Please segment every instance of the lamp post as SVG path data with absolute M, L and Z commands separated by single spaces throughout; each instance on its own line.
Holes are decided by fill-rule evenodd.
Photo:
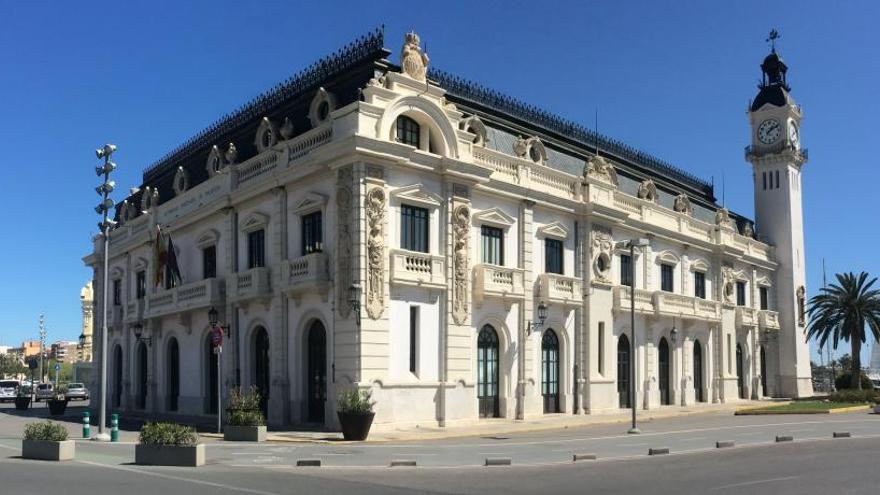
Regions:
M 628 431 L 629 434 L 639 434 L 641 430 L 637 427 L 636 410 L 636 399 L 635 386 L 636 382 L 635 331 L 635 247 L 643 248 L 649 246 L 649 240 L 644 238 L 629 240 L 621 241 L 614 245 L 618 248 L 629 248 L 630 252 L 630 286 L 631 318 L 630 361 L 630 372 L 631 376 L 630 383 L 631 428 Z
M 222 424 L 221 420 L 222 416 L 221 382 L 221 370 L 222 342 L 224 334 L 228 337 L 230 333 L 230 325 L 220 325 L 218 321 L 218 311 L 212 306 L 208 313 L 209 324 L 212 334 L 212 339 L 213 351 L 217 356 L 216 377 L 217 375 L 217 433 L 222 433 Z
M 361 316 L 360 314 L 361 310 L 360 299 L 361 287 L 358 282 L 353 282 L 348 289 L 348 302 L 353 309 L 355 313 L 356 325 L 359 327 L 361 323 Z
M 115 170 L 116 164 L 110 160 L 111 156 L 116 150 L 116 146 L 112 144 L 106 144 L 95 152 L 98 159 L 103 159 L 105 163 L 95 168 L 97 176 L 103 178 L 102 184 L 98 186 L 95 190 L 103 199 L 94 210 L 102 217 L 102 222 L 98 224 L 103 237 L 103 261 L 102 306 L 101 359 L 100 392 L 99 397 L 99 434 L 93 439 L 99 441 L 110 441 L 110 436 L 105 430 L 107 403 L 107 352 L 108 338 L 107 333 L 108 303 L 107 305 L 109 276 L 109 238 L 110 230 L 117 223 L 109 218 L 109 210 L 114 207 L 114 202 L 109 196 L 115 187 L 115 182 L 109 179 L 110 173 Z
M 537 312 L 538 320 L 535 322 L 529 320 L 526 327 L 527 336 L 531 335 L 532 331 L 543 326 L 547 316 L 547 310 L 548 308 L 544 301 L 540 301 L 537 307 Z
M 137 342 L 145 342 L 150 348 L 152 345 L 152 337 L 142 337 L 143 327 L 142 323 L 138 322 L 132 326 L 133 331 Z

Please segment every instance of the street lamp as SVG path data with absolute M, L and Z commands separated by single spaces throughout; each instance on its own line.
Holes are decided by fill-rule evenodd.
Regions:
M 526 327 L 527 335 L 529 337 L 532 331 L 543 326 L 547 316 L 547 310 L 548 308 L 544 301 L 540 301 L 537 307 L 537 313 L 538 321 L 536 322 L 529 320 Z
M 221 368 L 222 342 L 224 334 L 228 337 L 230 333 L 230 325 L 221 325 L 218 320 L 218 311 L 212 306 L 208 312 L 209 327 L 211 331 L 213 351 L 217 356 L 217 365 L 216 369 L 217 379 L 217 433 L 222 433 L 222 425 L 221 421 L 222 415 L 221 400 Z
M 636 395 L 635 391 L 636 375 L 635 342 L 636 333 L 635 332 L 635 247 L 644 248 L 650 244 L 648 239 L 643 238 L 635 239 L 616 242 L 615 247 L 621 249 L 629 248 L 630 252 L 630 287 L 631 319 L 630 360 L 630 372 L 631 376 L 630 383 L 631 428 L 627 431 L 631 434 L 638 434 L 640 431 L 637 426 L 636 417 Z
M 361 320 L 360 309 L 360 301 L 361 287 L 358 282 L 353 282 L 348 289 L 348 302 L 353 309 L 355 313 L 356 322 L 357 326 L 360 326 Z
M 145 342 L 150 348 L 152 345 L 152 337 L 142 337 L 143 329 L 143 325 L 139 322 L 132 326 L 133 332 L 135 336 L 137 342 Z

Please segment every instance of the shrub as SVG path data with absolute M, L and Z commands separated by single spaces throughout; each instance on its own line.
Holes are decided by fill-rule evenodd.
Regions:
M 851 389 L 851 373 L 847 372 L 840 375 L 835 379 L 835 386 L 837 390 Z M 873 384 L 869 378 L 863 373 L 861 375 L 861 384 L 863 390 L 873 390 Z
M 30 423 L 25 425 L 24 434 L 24 440 L 51 441 L 65 441 L 68 437 L 68 433 L 66 429 L 59 424 L 48 421 Z
M 341 392 L 338 397 L 338 412 L 344 414 L 362 414 L 371 412 L 376 402 L 371 400 L 371 390 L 360 390 L 355 389 Z
M 872 403 L 878 400 L 878 395 L 873 389 L 861 390 L 863 391 L 853 390 L 841 390 L 829 396 L 829 400 L 832 402 L 843 403 Z
M 198 437 L 194 428 L 170 422 L 146 422 L 140 430 L 139 439 L 139 443 L 144 444 L 176 446 L 195 446 L 198 442 Z
M 252 387 L 249 392 L 243 392 L 241 388 L 234 388 L 230 390 L 227 424 L 234 426 L 265 426 L 265 421 L 261 406 L 261 395 Z

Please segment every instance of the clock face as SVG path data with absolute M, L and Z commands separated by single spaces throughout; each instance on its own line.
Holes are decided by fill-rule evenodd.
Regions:
M 777 141 L 780 137 L 782 130 L 779 120 L 774 119 L 767 119 L 762 122 L 759 127 L 757 132 L 757 136 L 761 143 L 766 144 L 771 144 Z
M 797 148 L 799 145 L 799 130 L 796 123 L 792 119 L 789 123 L 789 139 L 792 145 Z

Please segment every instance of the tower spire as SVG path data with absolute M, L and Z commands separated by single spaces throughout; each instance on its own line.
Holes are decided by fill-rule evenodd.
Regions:
M 767 39 L 765 41 L 771 44 L 771 53 L 775 53 L 775 41 L 781 37 L 777 29 L 773 28 L 770 32 Z

